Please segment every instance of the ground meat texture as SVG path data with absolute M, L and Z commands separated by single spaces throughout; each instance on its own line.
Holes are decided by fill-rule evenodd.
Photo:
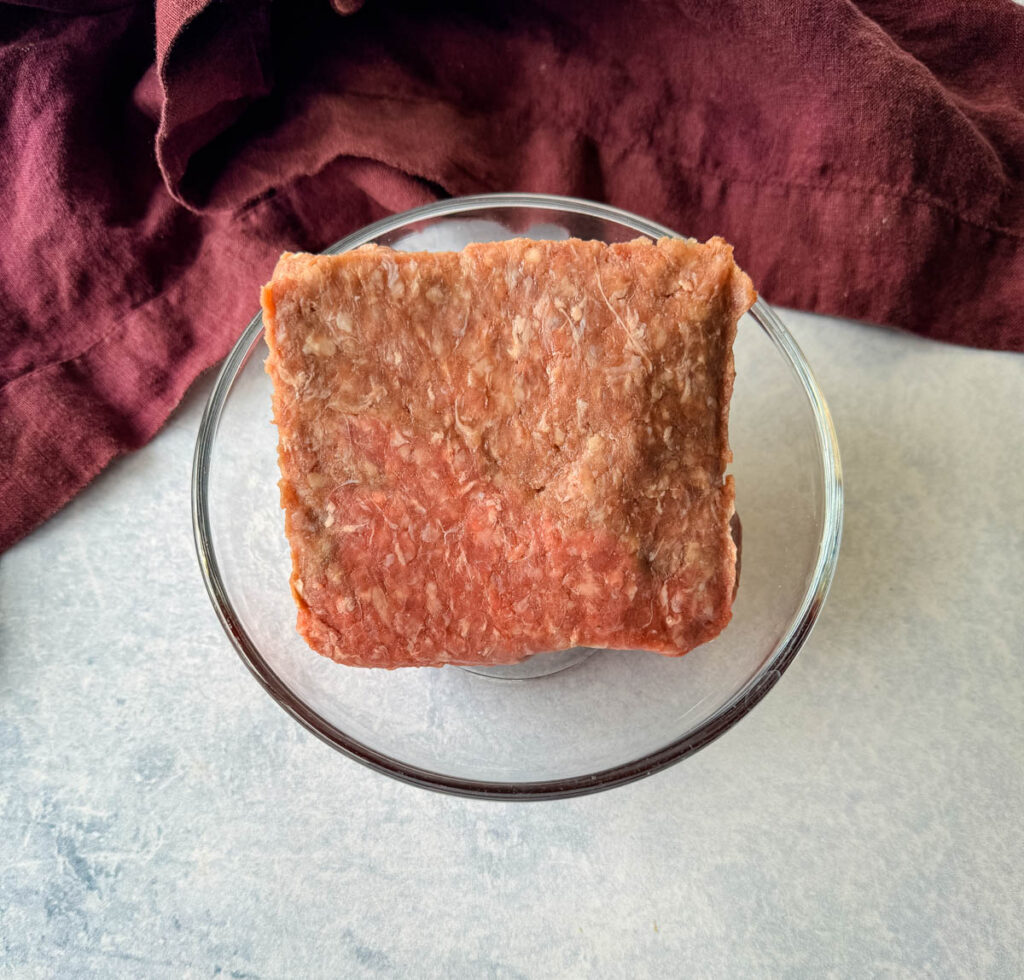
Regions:
M 337 256 L 284 254 L 262 296 L 279 447 L 281 497 L 293 559 L 292 590 L 298 606 L 298 630 L 314 650 L 341 663 L 373 667 L 513 663 L 535 653 L 581 645 L 682 654 L 717 635 L 730 620 L 737 553 L 728 527 L 735 506 L 727 428 L 736 323 L 756 298 L 749 280 L 734 264 L 731 247 L 717 237 L 705 244 L 677 239 L 623 243 L 510 241 L 469 246 L 459 253 L 403 253 L 371 245 Z

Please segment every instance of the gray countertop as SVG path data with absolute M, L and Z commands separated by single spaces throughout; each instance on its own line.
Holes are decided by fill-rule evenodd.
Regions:
M 152 445 L 113 466 L 56 518 L 0 559 L 0 976 L 236 977 L 1021 976 L 1024 957 L 1024 357 L 957 349 L 885 330 L 799 314 L 787 315 L 832 407 L 846 470 L 846 528 L 838 576 L 817 629 L 784 678 L 750 716 L 703 752 L 650 779 L 594 796 L 561 802 L 499 803 L 445 797 L 394 782 L 334 753 L 286 716 L 256 684 L 223 636 L 203 589 L 191 542 L 189 480 L 194 437 L 211 378 L 202 379 Z

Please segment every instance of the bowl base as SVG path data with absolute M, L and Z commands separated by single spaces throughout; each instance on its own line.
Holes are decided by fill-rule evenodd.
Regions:
M 481 676 L 504 680 L 528 680 L 551 675 L 566 670 L 579 664 L 594 654 L 597 650 L 586 647 L 577 647 L 571 649 L 534 655 L 519 663 L 513 664 L 489 666 L 469 666 L 461 665 L 457 668 Z

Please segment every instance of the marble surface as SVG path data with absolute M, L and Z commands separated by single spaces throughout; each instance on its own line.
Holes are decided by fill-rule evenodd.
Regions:
M 336 977 L 917 976 L 1014 977 L 1024 974 L 1024 420 L 1024 357 L 959 349 L 859 325 L 789 313 L 789 322 L 831 402 L 846 467 L 847 516 L 842 558 L 831 598 L 810 641 L 768 698 L 731 732 L 695 757 L 640 783 L 577 800 L 524 804 L 467 801 L 408 787 L 345 760 L 300 728 L 264 694 L 232 651 L 206 599 L 192 548 L 188 485 L 195 431 L 211 378 L 202 380 L 150 447 L 117 463 L 58 517 L 0 558 L 0 977 Z

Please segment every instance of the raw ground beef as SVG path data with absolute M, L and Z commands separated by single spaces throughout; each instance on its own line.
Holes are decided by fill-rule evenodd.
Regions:
M 376 667 L 510 663 L 537 652 L 578 646 L 640 648 L 678 656 L 717 635 L 730 620 L 737 553 L 728 527 L 735 508 L 727 430 L 736 322 L 756 298 L 749 280 L 734 264 L 731 247 L 717 237 L 706 244 L 676 239 L 624 243 L 511 241 L 470 246 L 458 253 L 402 253 L 371 245 L 339 256 L 283 255 L 263 296 L 286 528 L 292 550 L 299 631 L 315 650 L 341 663 Z

